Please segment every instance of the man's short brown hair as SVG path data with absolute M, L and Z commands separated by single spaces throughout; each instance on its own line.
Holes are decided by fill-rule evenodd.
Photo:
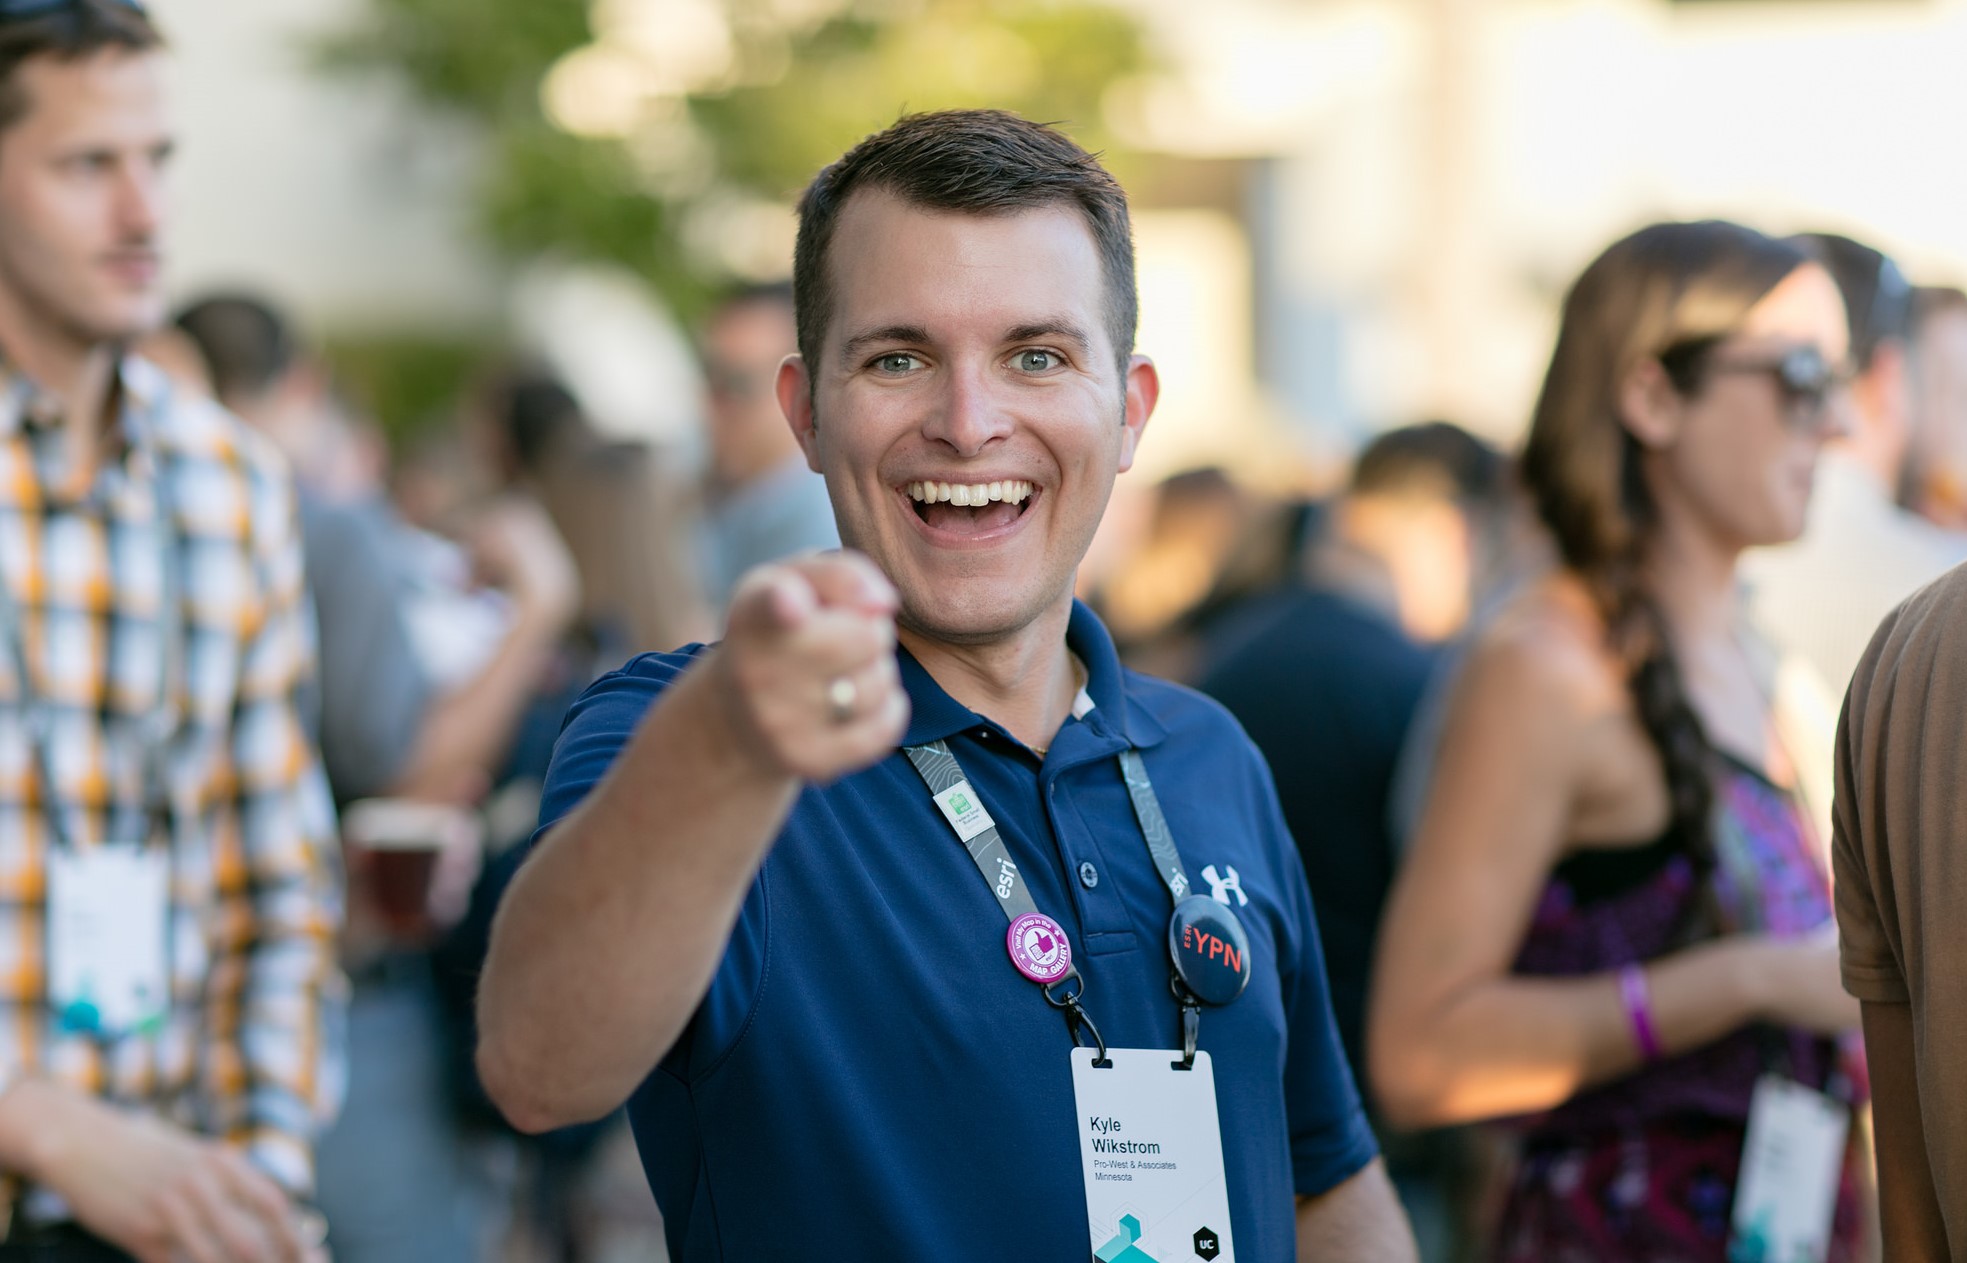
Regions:
M 841 209 L 858 189 L 882 190 L 922 209 L 1001 216 L 1053 205 L 1073 205 L 1084 216 L 1100 254 L 1106 293 L 1104 307 L 1109 335 L 1123 368 L 1133 348 L 1138 308 L 1130 221 L 1125 193 L 1096 158 L 1056 129 L 998 110 L 957 110 L 910 115 L 864 140 L 819 173 L 801 197 L 794 263 L 794 286 L 799 351 L 815 374 L 831 310 L 834 287 L 825 262 Z
M 68 63 L 111 49 L 138 53 L 162 47 L 164 40 L 144 9 L 120 0 L 66 0 L 42 12 L 18 19 L 0 19 L 0 132 L 10 128 L 26 115 L 31 105 L 17 72 L 30 59 L 46 56 Z

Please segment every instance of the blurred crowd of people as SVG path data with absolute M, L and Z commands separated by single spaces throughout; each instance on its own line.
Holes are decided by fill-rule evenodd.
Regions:
M 420 1259 L 647 1257 L 661 1249 L 659 1226 L 619 1121 L 528 1138 L 511 1131 L 477 1085 L 472 1063 L 474 990 L 497 900 L 525 851 L 562 713 L 587 684 L 643 648 L 709 640 L 738 577 L 761 563 L 839 544 L 826 491 L 787 430 L 773 389 L 779 363 L 794 348 L 792 290 L 783 284 L 737 290 L 711 310 L 698 332 L 707 468 L 694 478 L 652 445 L 603 436 L 568 388 L 541 364 L 497 363 L 460 387 L 452 420 L 396 453 L 284 312 L 260 295 L 234 291 L 195 298 L 140 347 L 187 391 L 210 397 L 273 442 L 294 473 L 309 596 L 316 616 L 318 679 L 303 703 L 340 819 L 349 893 L 341 962 L 351 980 L 348 1099 L 318 1148 L 319 1199 L 337 1259 Z
M 1230 707 L 1270 761 L 1310 878 L 1347 1057 L 1378 1100 L 1390 1159 L 1428 1258 L 1572 1259 L 1613 1224 L 1638 1258 L 1693 1257 L 1673 1235 L 1680 1217 L 1722 1216 L 1756 1076 L 1776 1060 L 1855 1101 L 1866 1091 L 1855 1004 L 1840 992 L 1828 897 L 1832 746 L 1840 701 L 1881 618 L 1967 557 L 1967 524 L 1955 507 L 1967 418 L 1955 386 L 1967 363 L 1967 309 L 1957 288 L 1912 286 L 1888 255 L 1847 237 L 1817 233 L 1776 241 L 1730 225 L 1660 225 L 1612 247 L 1574 288 L 1524 454 L 1517 460 L 1444 421 L 1396 429 L 1369 442 L 1339 494 L 1282 506 L 1242 491 L 1216 470 L 1164 482 L 1144 543 L 1096 593 L 1132 659 L 1195 684 Z M 1743 1006 L 1700 1015 L 1702 1056 L 1675 1073 L 1573 1057 L 1577 1028 L 1612 1019 L 1606 1044 L 1629 1039 L 1618 1016 L 1531 978 L 1573 976 L 1657 961 L 1723 930 L 1796 944 L 1742 1001 L 1728 1001 L 1713 959 L 1685 979 L 1698 1004 Z M 1769 351 L 1719 370 L 1769 376 L 1775 389 L 1714 402 L 1733 438 L 1650 471 L 1631 366 L 1657 355 L 1675 389 L 1691 388 L 1737 340 Z M 1830 1258 L 1867 1258 L 1869 1157 L 1854 1139 Z M 1814 274 L 1835 297 L 1792 321 L 1804 355 L 1772 338 L 1790 291 Z M 1750 1033 L 1780 1019 L 1832 1041 L 1771 1054 Z M 1688 1117 L 1719 1113 L 1720 1144 L 1688 1131 Z M 1782 419 L 1749 436 L 1771 394 Z M 1505 1129 L 1424 1130 L 1502 1117 Z M 1144 612 L 1135 591 L 1181 598 Z

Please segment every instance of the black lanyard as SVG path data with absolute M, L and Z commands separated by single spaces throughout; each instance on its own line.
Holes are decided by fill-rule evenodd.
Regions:
M 1070 962 L 1070 950 L 1057 923 L 1038 911 L 996 825 L 988 815 L 944 740 L 903 749 L 960 839 L 1012 926 L 1007 947 L 1021 973 L 1040 985 L 1046 1001 L 1064 1012 L 1076 1044 L 1082 1031 L 1089 1033 L 1098 1051 L 1095 1065 L 1107 1065 L 1106 1044 L 1082 1005 L 1086 982 Z M 1249 972 L 1247 941 L 1232 912 L 1212 900 L 1195 896 L 1140 753 L 1130 746 L 1118 754 L 1125 785 L 1150 856 L 1175 905 L 1170 927 L 1171 988 L 1183 1016 L 1183 1069 L 1193 1066 L 1199 1029 L 1200 1003 L 1226 1004 L 1240 992 Z M 1238 980 L 1231 991 L 1226 985 L 1194 987 L 1183 959 L 1194 954 L 1183 946 L 1185 935 L 1192 943 L 1198 924 L 1205 921 L 1221 948 L 1218 957 L 1234 951 Z M 1059 933 L 1062 959 L 1049 971 L 1020 956 L 1020 929 L 1042 941 L 1050 932 Z

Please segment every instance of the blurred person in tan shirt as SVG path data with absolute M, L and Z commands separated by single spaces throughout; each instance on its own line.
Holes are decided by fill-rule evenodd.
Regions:
M 1885 1257 L 1895 1263 L 1967 1262 L 1967 1013 L 1967 938 L 1959 930 L 1960 910 L 1967 902 L 1967 817 L 1960 800 L 1967 767 L 1962 715 L 1967 711 L 1967 568 L 1957 568 L 1905 601 L 1879 628 L 1852 681 L 1838 733 L 1833 854 L 1843 982 L 1860 1003 L 1872 1084 Z

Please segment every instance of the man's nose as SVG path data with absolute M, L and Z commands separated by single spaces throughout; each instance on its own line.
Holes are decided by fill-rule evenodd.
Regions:
M 123 169 L 119 185 L 117 204 L 118 229 L 126 241 L 149 242 L 156 237 L 162 226 L 165 213 L 165 192 L 163 175 L 158 166 L 145 162 L 127 164 Z
M 1008 437 L 1015 425 L 994 388 L 988 367 L 956 368 L 946 376 L 941 394 L 921 427 L 925 437 L 947 444 L 961 457 L 976 456 L 993 440 Z

